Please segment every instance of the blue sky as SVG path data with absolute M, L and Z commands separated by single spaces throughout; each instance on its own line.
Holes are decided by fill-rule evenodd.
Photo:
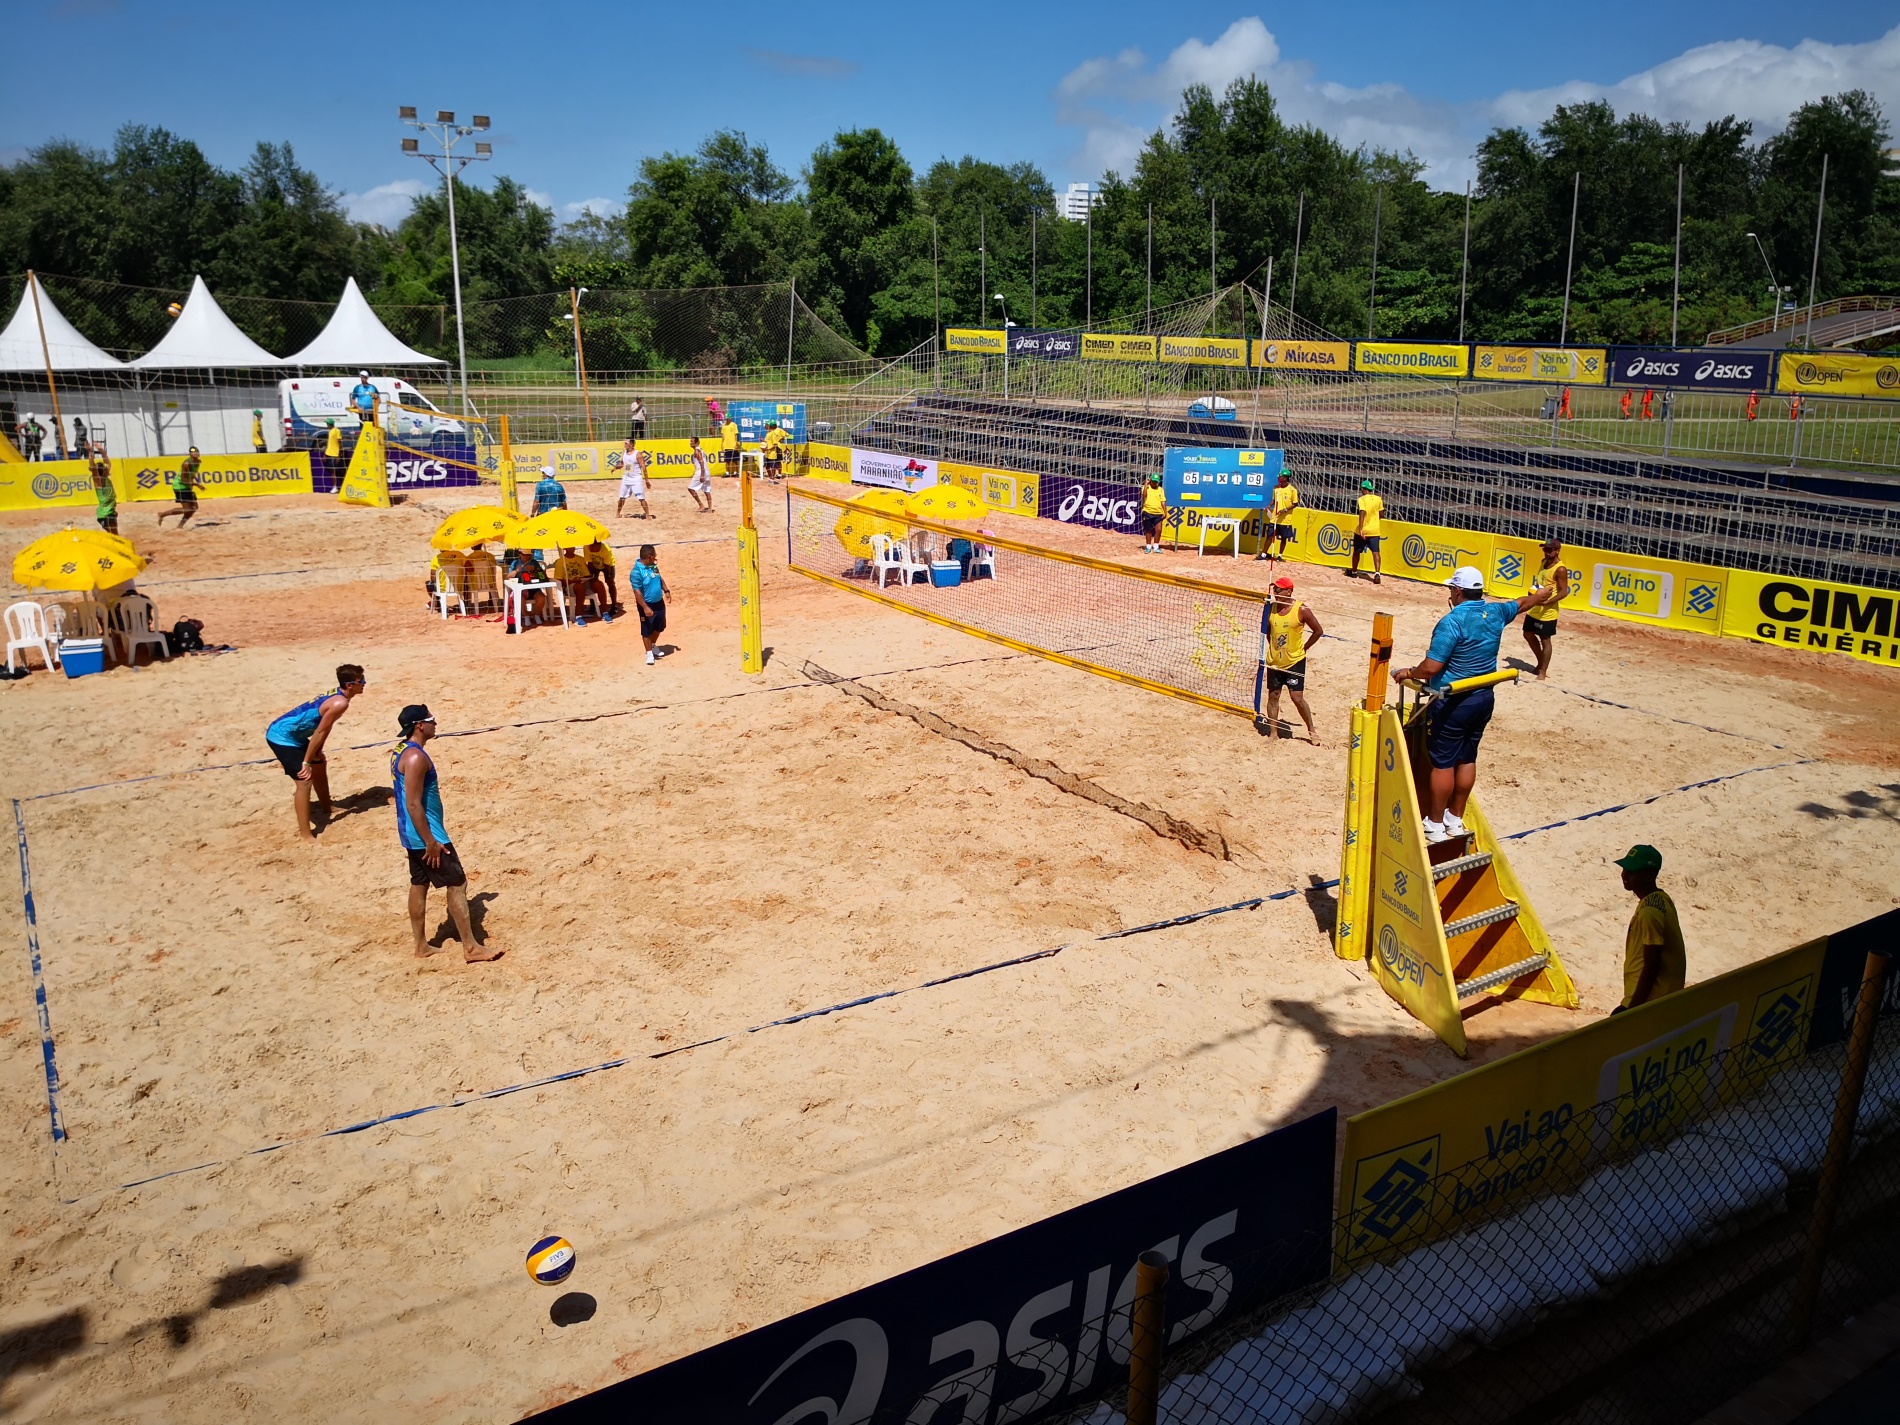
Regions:
M 457 5 L 165 3 L 159 0 L 21 0 L 7 23 L 11 79 L 0 93 L 0 162 L 56 136 L 104 146 L 123 122 L 159 124 L 198 141 L 217 162 L 238 166 L 258 139 L 284 140 L 364 218 L 395 220 L 429 170 L 398 153 L 400 103 L 494 116 L 496 163 L 568 217 L 585 203 L 620 201 L 643 155 L 691 148 L 716 127 L 740 128 L 795 174 L 816 144 L 841 127 L 879 126 L 919 165 L 965 154 L 1038 163 L 1058 187 L 1127 164 L 1143 135 L 1165 120 L 1183 84 L 1254 73 L 1270 82 L 1289 118 L 1318 124 L 1348 141 L 1414 150 L 1444 187 L 1463 184 L 1475 140 L 1496 123 L 1535 123 L 1556 103 L 1593 97 L 1692 123 L 1734 112 L 1769 131 L 1800 101 L 1851 86 L 1872 89 L 1900 128 L 1900 11 L 1887 2 L 1674 4 L 1530 6 L 1485 0 L 1446 4 L 1087 3 L 837 4 L 819 8 L 734 0 L 716 6 L 465 1 Z

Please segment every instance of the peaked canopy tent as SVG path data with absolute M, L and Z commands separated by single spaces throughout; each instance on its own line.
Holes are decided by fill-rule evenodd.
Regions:
M 195 276 L 183 309 L 164 338 L 148 352 L 128 364 L 140 370 L 187 370 L 279 368 L 285 364 L 243 333 L 216 302 L 201 276 Z
M 49 365 L 54 372 L 122 370 L 125 364 L 85 338 L 61 312 L 38 279 L 30 277 L 12 317 L 0 335 L 0 372 L 44 373 Z
M 446 366 L 448 362 L 413 350 L 388 331 L 351 276 L 332 315 L 322 332 L 304 349 L 283 359 L 282 365 L 297 367 L 340 367 L 377 368 L 395 366 Z

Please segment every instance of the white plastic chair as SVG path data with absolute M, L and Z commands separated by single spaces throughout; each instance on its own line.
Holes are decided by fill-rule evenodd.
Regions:
M 471 556 L 464 566 L 463 589 L 465 599 L 472 599 L 478 610 L 492 601 L 498 608 L 502 599 L 498 565 L 493 556 L 484 556 L 479 553 Z
M 929 577 L 929 566 L 913 558 L 907 542 L 881 533 L 870 536 L 873 553 L 873 569 L 880 589 L 884 588 L 887 573 L 895 572 L 899 575 L 901 583 L 907 586 L 913 582 L 913 576 Z
M 111 616 L 112 636 L 117 643 L 121 660 L 128 665 L 136 666 L 137 650 L 144 645 L 154 647 L 161 658 L 170 659 L 169 647 L 163 635 L 155 630 L 155 609 L 151 599 L 135 593 L 123 596 L 114 608 Z
M 8 673 L 15 672 L 15 652 L 21 653 L 20 664 L 25 665 L 25 652 L 38 649 L 49 672 L 59 666 L 53 643 L 48 634 L 44 613 L 37 603 L 21 601 L 5 609 L 4 622 L 7 638 L 6 652 Z
M 996 557 L 994 546 L 976 542 L 971 563 L 972 575 L 978 569 L 987 569 L 989 578 L 994 581 L 997 577 Z
M 57 602 L 43 601 L 39 606 L 42 612 L 48 638 L 56 649 L 66 636 L 66 606 Z

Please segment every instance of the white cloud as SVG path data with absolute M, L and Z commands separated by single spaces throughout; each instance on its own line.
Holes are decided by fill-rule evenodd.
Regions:
M 1537 126 L 1558 105 L 1605 98 L 1619 111 L 1699 124 L 1731 114 L 1754 123 L 1758 135 L 1775 132 L 1793 109 L 1822 95 L 1859 87 L 1871 91 L 1891 115 L 1900 114 L 1900 25 L 1866 44 L 1832 45 L 1806 39 L 1791 47 L 1741 39 L 1699 46 L 1649 69 L 1608 84 L 1582 79 L 1545 89 L 1506 91 L 1491 99 L 1457 105 L 1386 83 L 1355 89 L 1315 77 L 1311 64 L 1283 57 L 1277 40 L 1257 16 L 1236 20 L 1212 43 L 1190 37 L 1157 64 L 1134 49 L 1086 60 L 1064 77 L 1055 90 L 1058 123 L 1082 130 L 1075 165 L 1091 178 L 1111 168 L 1127 175 L 1147 137 L 1173 112 L 1186 85 L 1204 83 L 1218 95 L 1232 80 L 1252 74 L 1270 85 L 1285 120 L 1318 126 L 1346 143 L 1412 152 L 1426 163 L 1428 180 L 1452 188 L 1474 174 L 1474 147 L 1488 130 L 1499 125 Z
M 602 197 L 594 197 L 562 205 L 561 212 L 564 220 L 571 222 L 588 213 L 604 218 L 618 217 L 624 210 L 624 202 Z
M 556 207 L 554 197 L 547 192 L 529 187 L 524 189 L 524 195 L 529 203 L 552 211 Z
M 345 209 L 351 219 L 390 228 L 397 226 L 408 214 L 414 201 L 429 185 L 420 180 L 410 179 L 383 184 L 362 193 L 345 193 L 343 199 Z

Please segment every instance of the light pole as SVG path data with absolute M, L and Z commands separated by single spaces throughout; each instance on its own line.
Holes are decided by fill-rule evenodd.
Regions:
M 1754 241 L 1771 281 L 1771 293 L 1773 305 L 1773 317 L 1771 329 L 1778 331 L 1778 323 L 1782 302 L 1782 290 L 1774 273 L 1764 246 L 1756 233 L 1750 231 L 1745 235 Z
M 1002 307 L 1002 314 L 1004 341 L 1003 354 L 1003 396 L 1006 401 L 1009 396 L 1009 367 L 1010 343 L 1009 334 L 1012 324 L 1008 317 L 1005 296 L 999 292 L 994 295 L 994 300 Z
M 594 440 L 594 430 L 591 415 L 591 398 L 586 386 L 583 341 L 579 311 L 579 299 L 590 289 L 579 287 L 570 290 L 571 304 L 571 314 L 564 314 L 563 319 L 572 321 L 575 353 L 575 376 L 576 386 L 583 394 L 585 420 L 588 440 Z
M 459 268 L 459 248 L 455 221 L 454 175 L 471 162 L 489 160 L 492 155 L 492 145 L 485 141 L 476 141 L 473 155 L 456 156 L 452 151 L 459 140 L 490 129 L 490 117 L 475 114 L 468 126 L 458 126 L 454 111 L 439 110 L 433 123 L 421 121 L 414 106 L 399 106 L 399 119 L 434 139 L 441 149 L 439 153 L 422 151 L 419 139 L 406 138 L 401 141 L 402 153 L 425 160 L 444 177 L 451 242 L 452 272 L 456 317 L 459 372 L 464 415 L 471 413 L 467 382 L 466 352 Z

